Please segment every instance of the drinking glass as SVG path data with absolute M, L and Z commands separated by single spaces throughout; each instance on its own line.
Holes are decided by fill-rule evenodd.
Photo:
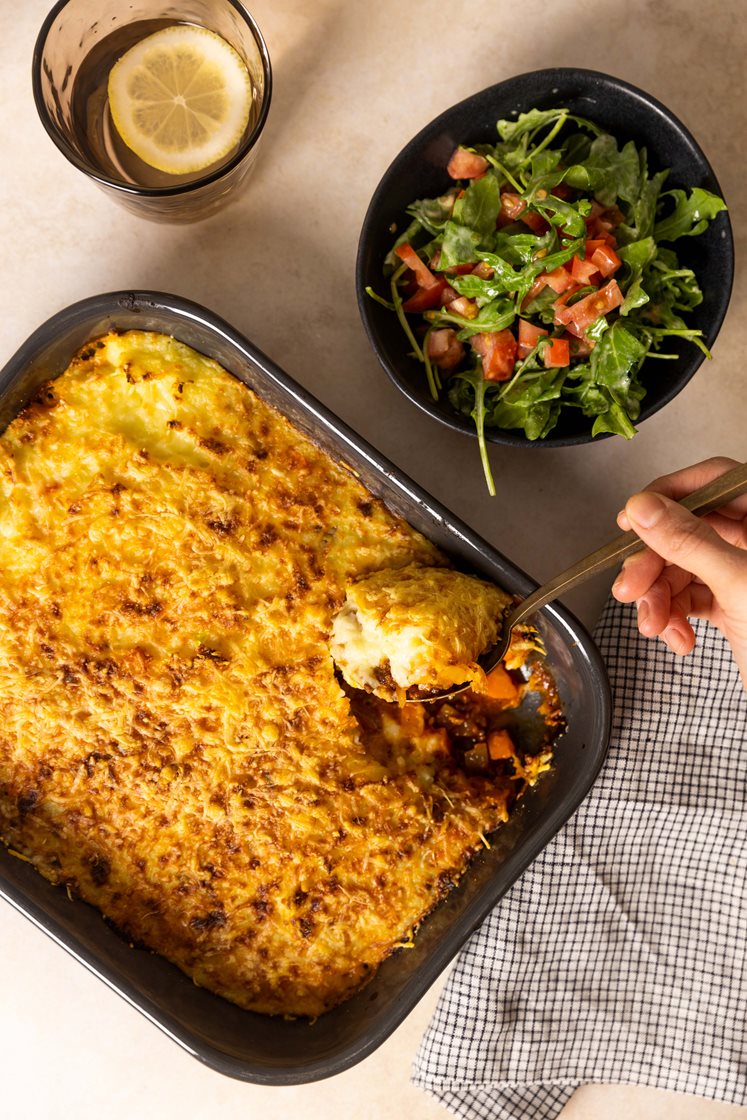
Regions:
M 43 126 L 66 158 L 114 199 L 139 216 L 161 222 L 196 221 L 213 213 L 235 194 L 252 169 L 270 105 L 272 82 L 271 64 L 266 45 L 253 16 L 236 0 L 184 0 L 174 3 L 155 0 L 60 0 L 48 15 L 37 38 L 33 60 L 33 92 Z M 197 24 L 216 32 L 236 50 L 245 63 L 252 83 L 253 100 L 249 123 L 239 143 L 223 162 L 192 175 L 167 175 L 146 166 L 129 152 L 130 159 L 121 160 L 122 145 L 108 111 L 106 88 L 109 70 L 118 57 L 145 36 L 173 23 Z

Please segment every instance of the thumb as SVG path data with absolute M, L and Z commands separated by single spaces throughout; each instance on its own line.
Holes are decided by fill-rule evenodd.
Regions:
M 691 573 L 716 592 L 729 586 L 735 573 L 736 561 L 741 558 L 729 544 L 723 540 L 707 522 L 691 513 L 678 503 L 656 492 L 644 491 L 632 496 L 627 503 L 625 509 L 631 527 L 644 542 L 663 559 Z

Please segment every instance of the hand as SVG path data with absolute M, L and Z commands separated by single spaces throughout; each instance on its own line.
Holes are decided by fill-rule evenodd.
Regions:
M 691 652 L 696 639 L 688 618 L 706 618 L 724 634 L 732 649 L 744 685 L 747 690 L 747 494 L 700 519 L 676 503 L 680 499 L 737 465 L 735 459 L 713 458 L 653 481 L 645 491 L 632 496 L 616 519 L 623 530 L 633 529 L 649 548 L 627 559 L 611 590 L 618 602 L 637 602 L 639 631 L 646 637 L 660 636 L 671 650 L 679 655 Z

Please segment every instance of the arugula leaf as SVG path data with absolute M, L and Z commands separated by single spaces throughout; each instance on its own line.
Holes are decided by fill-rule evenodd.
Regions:
M 483 178 L 472 181 L 467 188 L 464 195 L 454 206 L 454 220 L 477 231 L 484 239 L 495 232 L 497 218 L 501 208 L 500 191 L 498 181 L 493 174 L 487 174 Z
M 446 223 L 451 216 L 454 207 L 456 191 L 452 191 L 433 199 L 425 199 L 417 200 L 407 207 L 407 213 L 415 218 L 418 223 L 432 235 L 436 236 L 441 233 Z
M 623 407 L 615 400 L 611 399 L 607 410 L 599 414 L 592 425 L 592 437 L 607 432 L 620 435 L 627 439 L 633 438 L 637 430 Z
M 500 230 L 495 237 L 494 252 L 504 261 L 517 265 L 528 265 L 541 256 L 545 256 L 560 243 L 556 231 L 551 229 L 547 233 L 540 236 L 528 233 L 508 233 Z M 493 255 L 481 251 L 480 258 L 495 268 Z
M 619 198 L 633 204 L 641 194 L 641 170 L 638 152 L 631 141 L 620 151 L 614 137 L 605 133 L 595 138 L 584 161 L 568 168 L 564 181 L 569 185 L 577 189 L 591 191 L 600 204 L 611 208 Z
M 604 334 L 592 352 L 590 359 L 591 373 L 597 383 L 608 387 L 620 396 L 628 397 L 633 373 L 637 371 L 645 356 L 647 348 L 643 342 L 633 334 L 618 319 Z
M 657 246 L 653 237 L 647 237 L 618 248 L 618 255 L 626 267 L 626 278 L 621 283 L 621 287 L 625 294 L 625 299 L 620 308 L 620 316 L 626 316 L 632 311 L 648 302 L 650 298 L 649 294 L 643 283 L 643 277 L 644 271 L 657 256 Z
M 641 188 L 639 196 L 628 209 L 626 219 L 615 231 L 619 245 L 624 245 L 653 235 L 656 211 L 662 187 L 668 175 L 668 171 L 663 171 L 648 179 L 647 174 L 647 157 L 644 149 L 640 154 L 641 174 Z
M 445 226 L 441 246 L 440 269 L 443 270 L 464 263 L 477 262 L 476 250 L 481 240 L 480 234 L 474 230 L 450 219 Z
M 674 209 L 669 215 L 657 222 L 654 228 L 654 235 L 657 240 L 672 241 L 684 236 L 692 236 L 700 234 L 706 229 L 709 222 L 720 212 L 726 209 L 726 205 L 721 198 L 706 190 L 697 187 L 692 189 L 689 198 L 684 190 L 669 190 L 661 198 L 672 198 L 674 202 Z
M 485 436 L 485 395 L 488 382 L 484 380 L 481 362 L 475 368 L 460 372 L 453 378 L 454 384 L 449 394 L 450 401 L 458 410 L 471 416 L 475 424 L 481 460 L 489 494 L 494 497 L 496 492 L 489 461 Z M 460 391 L 460 384 L 468 388 L 467 392 Z
M 486 401 L 486 423 L 489 427 L 522 428 L 529 440 L 543 439 L 557 422 L 561 407 L 560 397 L 568 370 L 552 368 L 531 370 L 500 391 L 492 393 Z

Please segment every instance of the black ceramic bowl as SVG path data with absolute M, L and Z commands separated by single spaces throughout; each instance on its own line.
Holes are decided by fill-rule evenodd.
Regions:
M 590 70 L 561 68 L 541 70 L 515 76 L 484 90 L 451 107 L 422 129 L 403 149 L 385 173 L 374 194 L 363 222 L 356 267 L 357 300 L 365 328 L 383 368 L 402 392 L 419 407 L 451 428 L 475 435 L 473 421 L 455 412 L 442 392 L 440 401 L 432 401 L 422 365 L 409 354 L 410 346 L 394 314 L 366 295 L 366 285 L 385 295 L 382 265 L 394 239 L 392 225 L 401 231 L 409 220 L 405 208 L 416 199 L 441 195 L 452 182 L 445 169 L 455 146 L 497 142 L 496 121 L 536 108 L 568 107 L 573 113 L 590 118 L 624 143 L 630 140 L 648 151 L 650 172 L 670 169 L 666 187 L 699 187 L 723 194 L 708 160 L 686 127 L 657 99 L 619 79 Z M 734 267 L 733 240 L 728 214 L 722 211 L 701 236 L 680 239 L 675 245 L 682 265 L 694 269 L 704 294 L 704 302 L 688 315 L 689 325 L 701 329 L 710 348 L 719 332 L 730 298 Z M 677 360 L 645 362 L 641 376 L 647 389 L 638 423 L 657 412 L 682 390 L 705 358 L 701 350 L 689 341 L 667 341 L 667 349 L 678 353 Z M 487 430 L 487 438 L 495 443 L 514 446 L 553 447 L 590 442 L 592 419 L 567 408 L 549 438 L 530 442 L 521 430 Z

